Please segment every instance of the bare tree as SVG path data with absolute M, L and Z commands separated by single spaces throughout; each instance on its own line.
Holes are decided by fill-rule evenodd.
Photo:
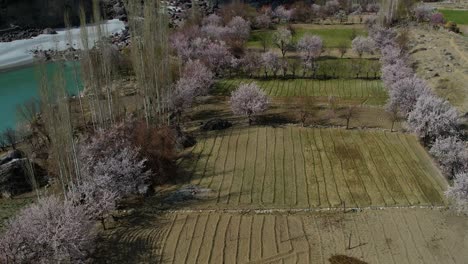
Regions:
M 348 46 L 346 42 L 340 42 L 338 45 L 338 50 L 340 54 L 340 57 L 343 58 L 343 57 L 346 53 L 348 49 Z
M 345 108 L 345 112 L 344 115 L 343 115 L 346 120 L 346 129 L 349 129 L 349 126 L 351 118 L 355 117 L 357 113 L 357 106 L 353 105 L 350 105 Z
M 389 115 L 390 120 L 392 123 L 391 128 L 391 132 L 393 132 L 394 126 L 396 122 L 400 119 L 399 112 L 400 112 L 399 108 L 397 104 L 387 104 L 385 108 L 386 111 Z
M 280 27 L 273 35 L 273 41 L 276 46 L 281 50 L 282 57 L 284 58 L 292 43 L 292 34 L 290 30 L 284 27 Z
M 12 147 L 15 150 L 17 146 L 18 140 L 17 134 L 15 130 L 11 128 L 6 128 L 3 133 L 3 137 L 7 145 Z
M 314 98 L 315 97 L 307 96 L 302 96 L 304 97 L 299 97 L 296 104 L 297 104 L 301 124 L 304 128 L 304 126 L 308 118 L 314 115 L 315 108 L 316 102 Z

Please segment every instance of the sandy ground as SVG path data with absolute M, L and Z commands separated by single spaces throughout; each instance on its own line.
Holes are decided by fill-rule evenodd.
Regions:
M 67 30 L 57 30 L 57 35 L 40 35 L 31 39 L 26 39 L 0 43 L 0 70 L 26 65 L 32 63 L 33 57 L 30 51 L 36 49 L 46 50 L 51 49 L 64 50 L 68 48 Z M 125 26 L 123 22 L 116 19 L 105 22 L 103 29 L 103 35 L 109 35 L 121 31 Z M 77 49 L 81 49 L 80 28 L 74 28 L 70 30 L 72 41 L 72 46 Z M 97 30 L 97 26 L 88 26 L 87 28 L 89 36 L 89 42 L 92 47 L 98 35 Z
M 418 75 L 427 80 L 438 95 L 447 99 L 463 113 L 468 112 L 468 36 L 464 36 L 452 33 L 446 31 L 420 27 L 416 28 L 411 28 L 411 38 L 412 47 L 410 51 L 412 59 L 416 62 Z
M 346 213 L 276 214 L 272 213 L 260 214 L 247 214 L 210 212 L 157 214 L 145 215 L 144 220 L 134 217 L 127 224 L 107 231 L 103 239 L 103 249 L 99 249 L 100 262 L 105 263 L 286 263 L 330 263 L 329 259 L 335 255 L 343 255 L 369 263 L 392 263 L 396 264 L 409 263 L 465 263 L 468 258 L 468 236 L 468 218 L 456 216 L 446 211 L 426 209 L 388 209 Z M 346 263 L 363 263 L 361 262 L 342 262 Z

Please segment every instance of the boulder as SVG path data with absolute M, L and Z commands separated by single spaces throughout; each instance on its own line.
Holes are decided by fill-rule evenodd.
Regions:
M 18 159 L 14 159 L 4 164 L 0 165 L 0 193 L 5 195 L 9 195 L 13 196 L 34 190 L 33 189 L 33 185 L 31 180 L 27 169 L 28 159 L 22 158 Z M 38 164 L 33 163 L 33 168 L 35 175 L 35 179 L 38 187 L 43 186 L 47 183 L 46 177 L 44 177 L 44 170 L 37 165 Z
M 226 129 L 232 126 L 232 123 L 226 120 L 217 118 L 209 121 L 202 126 L 201 129 L 205 131 L 217 130 L 221 130 Z

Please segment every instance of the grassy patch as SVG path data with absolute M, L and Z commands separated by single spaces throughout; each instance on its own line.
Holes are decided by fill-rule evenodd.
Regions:
M 446 21 L 452 21 L 458 24 L 464 25 L 468 25 L 468 10 L 456 10 L 442 9 L 437 10 L 439 11 L 443 14 Z
M 306 34 L 318 35 L 323 39 L 325 48 L 334 48 L 338 47 L 342 43 L 346 43 L 347 47 L 351 47 L 352 35 L 368 35 L 365 29 L 361 27 L 345 26 L 346 25 L 340 26 L 328 27 L 324 26 L 318 27 L 313 25 L 301 24 L 297 24 L 292 26 L 295 30 L 295 33 L 293 37 L 295 43 Z M 262 47 L 261 39 L 266 39 L 268 43 L 268 47 L 273 47 L 272 39 L 273 33 L 276 31 L 271 29 L 272 30 L 256 30 L 252 32 L 251 36 L 247 45 L 249 47 Z
M 321 97 L 335 96 L 341 98 L 351 98 L 358 99 L 363 103 L 373 105 L 383 105 L 387 99 L 387 93 L 380 80 L 342 79 L 321 80 L 309 79 L 272 79 L 268 80 L 262 79 L 230 79 L 218 81 L 215 85 L 212 93 L 218 95 L 229 95 L 231 91 L 237 88 L 240 84 L 245 83 L 256 82 L 269 96 L 280 97 L 308 96 Z

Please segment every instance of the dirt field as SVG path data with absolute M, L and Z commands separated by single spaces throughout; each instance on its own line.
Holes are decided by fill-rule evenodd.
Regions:
M 420 28 L 411 28 L 412 42 L 411 57 L 416 63 L 418 75 L 428 81 L 439 96 L 447 99 L 463 113 L 468 113 L 468 37 L 444 31 L 439 31 L 431 29 Z
M 365 131 L 337 129 L 319 129 L 290 127 L 264 127 L 236 128 L 210 135 L 201 140 L 180 163 L 190 176 L 190 183 L 202 186 L 214 190 L 213 197 L 196 205 L 205 208 L 236 208 L 240 206 L 252 208 L 287 208 L 338 207 L 345 205 L 349 207 L 428 205 L 444 205 L 443 191 L 445 186 L 441 176 L 428 155 L 413 135 L 375 131 Z
M 136 217 L 126 225 L 105 232 L 104 245 L 105 250 L 98 250 L 102 263 L 330 263 L 331 256 L 342 255 L 369 263 L 392 263 L 396 264 L 409 263 L 465 263 L 468 258 L 467 218 L 454 216 L 446 212 L 428 209 L 389 209 L 387 210 L 369 210 L 353 213 L 274 214 L 276 213 L 259 214 L 219 213 L 215 212 L 152 214 L 145 215 L 144 220 Z M 364 263 L 347 261 L 333 263 Z

